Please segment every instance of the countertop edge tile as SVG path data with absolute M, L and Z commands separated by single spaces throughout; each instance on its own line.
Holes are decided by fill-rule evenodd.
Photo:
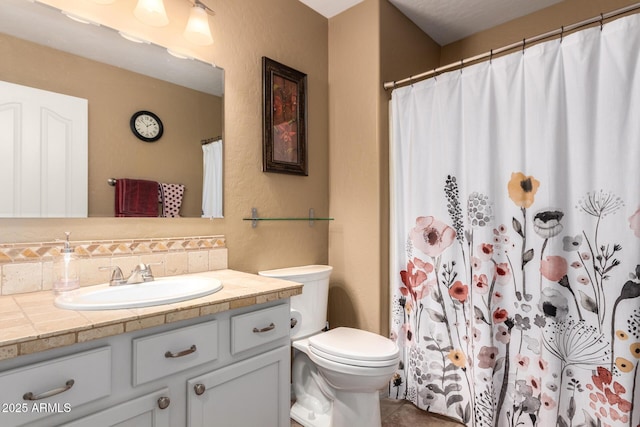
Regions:
M 4 360 L 61 347 L 94 340 L 110 336 L 218 313 L 238 308 L 291 297 L 302 293 L 302 285 L 298 283 L 265 277 L 243 272 L 226 269 L 196 273 L 221 280 L 223 284 L 222 290 L 213 294 L 187 301 L 177 303 L 132 309 L 95 311 L 91 313 L 87 311 L 59 310 L 78 314 L 78 318 L 56 328 L 49 328 L 53 320 L 41 321 L 30 319 L 28 313 L 21 305 L 20 299 L 49 301 L 53 308 L 54 294 L 50 291 L 33 292 L 22 298 L 15 295 L 0 296 L 0 304 L 6 300 L 15 302 L 22 312 L 26 322 L 23 335 L 13 333 L 11 337 L 5 340 L 0 332 L 0 360 Z

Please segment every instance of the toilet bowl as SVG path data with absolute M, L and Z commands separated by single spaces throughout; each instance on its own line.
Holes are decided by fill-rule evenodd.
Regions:
M 355 427 L 359 426 L 374 427 L 381 425 L 379 400 L 379 390 L 387 386 L 399 363 L 399 349 L 393 341 L 371 332 L 343 327 L 323 331 L 321 325 L 326 324 L 326 303 L 328 299 L 328 285 L 331 266 L 305 266 L 258 272 L 262 276 L 274 277 L 304 283 L 303 294 L 291 298 L 291 308 L 302 324 L 297 333 L 292 335 L 292 345 L 294 349 L 294 359 L 292 369 L 292 385 L 295 396 L 295 402 L 291 409 L 291 418 L 306 427 Z

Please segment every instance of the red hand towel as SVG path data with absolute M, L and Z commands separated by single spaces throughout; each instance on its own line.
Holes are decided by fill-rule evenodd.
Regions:
M 115 191 L 115 217 L 158 217 L 158 183 L 154 181 L 139 180 L 133 179 L 117 179 Z

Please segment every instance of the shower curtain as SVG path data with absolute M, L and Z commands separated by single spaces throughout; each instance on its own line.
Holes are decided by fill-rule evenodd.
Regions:
M 223 218 L 222 205 L 223 181 L 223 144 L 222 139 L 202 145 L 203 155 L 203 183 L 202 206 L 202 218 Z
M 640 422 L 640 68 L 640 18 L 636 15 L 534 46 L 521 51 L 393 91 L 391 106 L 391 333 L 401 349 L 402 361 L 389 386 L 390 397 L 409 400 L 419 408 L 453 417 L 470 426 L 638 426 Z

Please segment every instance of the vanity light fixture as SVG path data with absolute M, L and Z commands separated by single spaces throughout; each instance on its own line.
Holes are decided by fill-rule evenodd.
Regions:
M 79 23 L 86 24 L 90 24 L 94 25 L 99 26 L 101 25 L 93 21 L 83 18 L 71 13 L 65 11 L 61 11 L 62 14 L 66 16 L 70 19 Z
M 208 15 L 214 15 L 214 11 L 204 4 L 199 0 L 194 0 L 187 25 L 184 32 L 185 39 L 194 44 L 204 46 L 209 45 L 213 43 L 213 39 L 209 25 Z
M 134 16 L 142 22 L 149 25 L 158 27 L 167 25 L 169 21 L 163 2 L 163 0 L 138 0 L 137 4 L 134 10 Z
M 171 49 L 167 48 L 167 52 L 172 56 L 181 59 L 186 59 L 193 60 L 194 58 L 190 56 L 186 55 Z
M 135 43 L 139 43 L 150 44 L 150 42 L 141 38 L 119 31 L 121 32 L 118 32 L 121 37 L 125 38 L 125 39 Z

